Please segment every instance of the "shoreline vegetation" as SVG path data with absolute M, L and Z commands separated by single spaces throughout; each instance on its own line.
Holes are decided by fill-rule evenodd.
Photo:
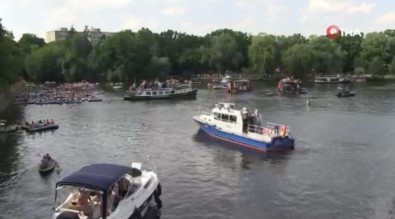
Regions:
M 139 83 L 143 80 L 166 79 L 170 74 L 188 79 L 205 75 L 234 73 L 253 80 L 278 80 L 289 75 L 307 81 L 312 80 L 317 75 L 352 75 L 358 77 L 367 77 L 373 80 L 394 80 L 395 72 L 395 29 L 391 29 L 354 36 L 340 36 L 334 40 L 324 36 L 315 36 L 305 37 L 300 34 L 294 34 L 289 36 L 265 34 L 252 35 L 247 33 L 226 29 L 216 30 L 203 36 L 198 36 L 172 30 L 155 33 L 145 27 L 137 31 L 125 30 L 119 32 L 110 37 L 103 37 L 96 45 L 91 45 L 86 27 L 82 32 L 77 32 L 72 25 L 65 40 L 47 43 L 42 39 L 33 34 L 23 34 L 20 40 L 15 41 L 12 32 L 3 27 L 0 18 L 0 94 L 9 89 L 11 85 L 23 80 L 38 83 L 53 81 L 59 83 L 83 81 L 98 82 L 102 83 L 113 82 Z

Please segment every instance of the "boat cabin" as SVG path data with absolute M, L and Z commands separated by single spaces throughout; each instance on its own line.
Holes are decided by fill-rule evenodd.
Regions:
M 130 167 L 113 164 L 93 164 L 82 168 L 56 183 L 56 187 L 54 213 L 56 219 L 81 218 L 105 219 L 108 218 L 127 218 L 127 216 L 133 209 L 133 198 L 130 197 L 143 185 L 140 180 L 141 172 L 141 166 L 134 166 Z M 150 182 L 145 183 L 149 184 Z
M 214 123 L 219 127 L 229 131 L 232 131 L 236 133 L 244 133 L 248 132 L 248 125 L 256 125 L 260 124 L 260 119 L 257 110 L 253 113 L 252 113 L 245 107 L 241 110 L 236 109 L 235 103 L 219 103 L 215 105 L 212 111 L 213 115 Z
M 234 93 L 243 92 L 247 92 L 252 90 L 251 84 L 249 80 L 233 80 L 235 81 L 230 81 L 228 85 L 228 91 L 230 91 Z

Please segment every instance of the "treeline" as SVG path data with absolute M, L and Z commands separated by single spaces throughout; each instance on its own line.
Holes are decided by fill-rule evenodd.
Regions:
M 103 37 L 98 44 L 92 46 L 88 39 L 87 26 L 83 32 L 76 32 L 72 27 L 65 41 L 46 43 L 41 39 L 32 34 L 24 34 L 18 42 L 14 42 L 12 34 L 3 27 L 0 19 L 0 80 L 1 86 L 12 83 L 19 78 L 40 82 L 47 81 L 67 82 L 83 80 L 96 81 L 127 81 L 158 78 L 164 78 L 169 74 L 174 75 L 187 76 L 204 73 L 223 73 L 227 71 L 238 72 L 255 75 L 259 78 L 278 78 L 282 74 L 290 74 L 299 78 L 308 78 L 318 74 L 335 74 L 339 73 L 383 75 L 388 74 L 395 74 L 395 30 L 369 33 L 364 36 L 344 36 L 334 39 L 330 39 L 325 36 L 312 36 L 306 38 L 300 34 L 295 34 L 291 36 L 278 36 L 267 34 L 252 35 L 245 33 L 228 29 L 222 29 L 214 31 L 204 36 L 196 36 L 171 30 L 159 33 L 154 33 L 148 29 L 144 28 L 136 32 L 129 30 L 121 31 L 110 37 Z

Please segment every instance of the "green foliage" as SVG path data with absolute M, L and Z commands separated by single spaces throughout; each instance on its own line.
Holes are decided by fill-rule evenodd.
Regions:
M 29 80 L 40 81 L 77 81 L 81 80 L 98 81 L 140 81 L 146 79 L 165 78 L 169 74 L 191 77 L 195 74 L 206 73 L 223 73 L 229 70 L 246 74 L 255 74 L 256 78 L 270 77 L 275 78 L 281 77 L 284 73 L 300 78 L 310 78 L 318 74 L 329 74 L 346 73 L 383 75 L 387 73 L 395 74 L 395 30 L 386 30 L 382 32 L 369 33 L 362 36 L 344 36 L 333 39 L 322 36 L 313 35 L 307 38 L 300 34 L 296 34 L 289 36 L 277 36 L 266 34 L 259 34 L 255 36 L 245 33 L 228 29 L 222 29 L 216 30 L 203 36 L 196 36 L 172 30 L 155 33 L 145 27 L 137 31 L 126 30 L 116 33 L 110 37 L 104 37 L 93 47 L 89 41 L 88 26 L 81 32 L 77 32 L 72 26 L 65 41 L 45 44 L 44 40 L 32 34 L 23 34 L 22 38 L 16 44 L 11 33 L 4 29 L 0 21 L 0 88 L 13 83 L 22 76 Z
M 4 29 L 1 23 L 1 18 L 0 21 L 0 89 L 6 88 L 10 84 L 15 82 L 21 74 L 22 72 L 23 60 L 22 55 L 19 49 L 17 43 L 13 39 L 13 37 L 11 33 Z
M 358 67 L 354 69 L 354 74 L 357 75 L 364 75 L 365 73 L 365 69 L 362 67 Z
M 380 75 L 384 75 L 385 73 L 384 63 L 380 57 L 374 57 L 372 61 L 369 65 L 368 72 L 370 74 L 380 76 Z
M 394 57 L 391 62 L 389 69 L 389 74 L 395 75 L 395 57 Z

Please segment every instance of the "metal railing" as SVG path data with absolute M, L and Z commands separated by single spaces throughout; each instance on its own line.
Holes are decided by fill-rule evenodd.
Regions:
M 290 135 L 289 128 L 289 127 L 283 125 L 272 123 L 267 123 L 267 127 L 264 127 L 256 125 L 248 125 L 248 131 L 249 133 L 253 133 L 261 135 L 272 135 L 277 136 L 281 135 L 283 136 Z M 281 127 L 285 127 L 285 133 L 283 133 L 283 131 L 281 128 Z

